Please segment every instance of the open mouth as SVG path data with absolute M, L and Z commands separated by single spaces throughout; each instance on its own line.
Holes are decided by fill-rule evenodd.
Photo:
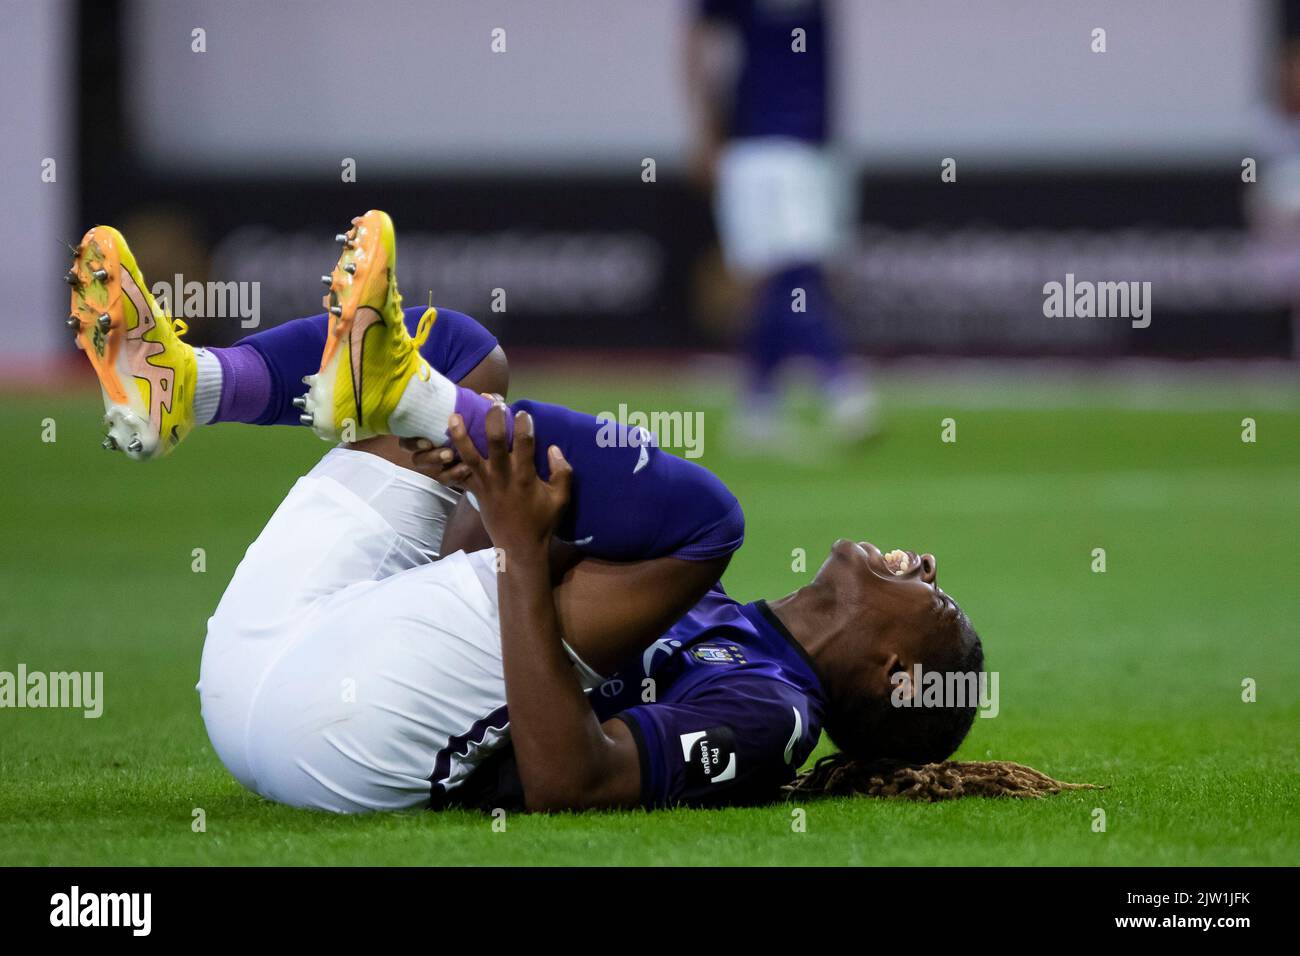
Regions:
M 883 554 L 882 558 L 887 569 L 895 575 L 902 575 L 907 573 L 915 567 L 915 561 L 911 553 L 896 549 Z

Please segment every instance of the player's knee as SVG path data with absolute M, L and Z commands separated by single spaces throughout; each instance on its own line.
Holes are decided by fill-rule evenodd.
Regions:
M 674 496 L 684 520 L 680 524 L 679 541 L 672 550 L 672 556 L 690 560 L 707 560 L 728 556 L 738 550 L 744 539 L 745 522 L 743 510 L 737 498 L 717 476 L 696 464 L 679 459 L 681 472 Z

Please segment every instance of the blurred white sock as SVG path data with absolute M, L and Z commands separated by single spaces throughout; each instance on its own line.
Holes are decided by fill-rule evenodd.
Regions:
M 825 393 L 830 423 L 840 440 L 855 441 L 870 437 L 879 429 L 878 407 L 875 393 L 865 375 L 850 372 L 837 376 L 828 383 Z

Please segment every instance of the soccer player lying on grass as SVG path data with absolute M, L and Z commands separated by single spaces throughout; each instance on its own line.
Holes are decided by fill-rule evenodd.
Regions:
M 172 450 L 196 420 L 283 421 L 290 406 L 324 438 L 404 436 L 407 450 L 335 447 L 294 486 L 244 557 L 208 625 L 199 686 L 204 721 L 219 758 L 246 787 L 272 800 L 341 812 L 464 805 L 542 810 L 758 802 L 777 797 L 814 748 L 823 725 L 843 751 L 800 779 L 805 788 L 931 796 L 1055 792 L 1058 782 L 1011 764 L 930 764 L 948 757 L 971 726 L 975 705 L 911 709 L 889 706 L 894 674 L 914 669 L 971 672 L 983 666 L 979 639 L 956 604 L 936 586 L 935 558 L 840 541 L 812 583 L 778 602 L 742 605 L 725 595 L 717 581 L 743 537 L 743 516 L 734 496 L 710 473 L 622 429 L 614 445 L 597 439 L 610 427 L 589 416 L 532 401 L 505 406 L 447 378 L 444 371 L 504 389 L 505 366 L 495 342 L 464 315 L 454 320 L 431 365 L 425 347 L 447 312 L 424 310 L 412 338 L 394 281 L 395 241 L 388 216 L 374 210 L 353 222 L 326 298 L 329 313 L 263 332 L 217 354 L 216 371 L 177 337 L 173 321 L 158 309 L 120 234 L 98 226 L 84 237 L 72 269 L 73 322 L 104 387 L 111 444 L 140 459 Z M 473 490 L 483 518 L 466 505 L 430 475 Z M 294 375 L 321 349 L 316 374 Z

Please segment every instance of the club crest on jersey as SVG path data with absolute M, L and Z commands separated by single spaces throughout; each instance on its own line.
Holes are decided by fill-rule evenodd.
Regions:
M 736 645 L 701 644 L 691 648 L 690 653 L 699 662 L 710 664 L 742 664 L 747 662 L 740 647 Z

